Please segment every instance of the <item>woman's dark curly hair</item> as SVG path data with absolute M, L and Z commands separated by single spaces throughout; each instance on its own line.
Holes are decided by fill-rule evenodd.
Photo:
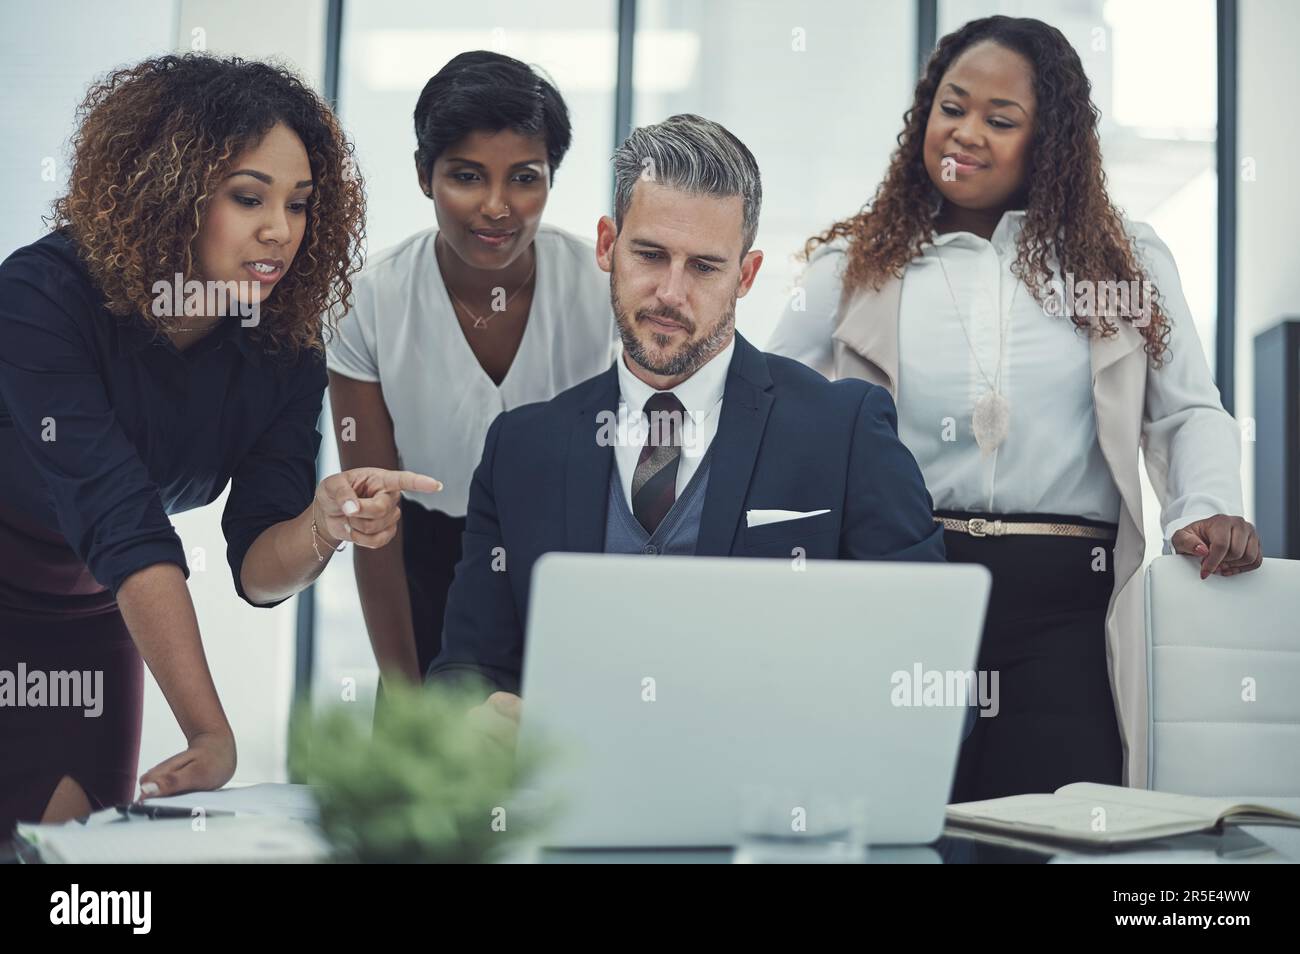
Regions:
M 349 144 L 330 108 L 289 69 L 273 64 L 191 53 L 161 56 L 112 72 L 90 89 L 79 109 L 68 192 L 53 203 L 52 225 L 69 233 L 113 314 L 134 316 L 160 332 L 174 329 L 184 318 L 154 316 L 152 284 L 159 280 L 171 282 L 175 273 L 202 280 L 194 249 L 208 203 L 240 154 L 252 147 L 277 123 L 283 123 L 303 141 L 315 185 L 307 202 L 307 222 L 303 240 L 289 269 L 260 307 L 261 322 L 245 330 L 268 352 L 323 351 L 323 316 L 345 313 L 351 296 L 350 277 L 360 265 L 364 226 L 364 193 Z
M 868 285 L 878 290 L 890 276 L 900 277 L 906 264 L 920 255 L 923 243 L 930 239 L 942 196 L 930 180 L 922 156 L 928 118 L 941 78 L 960 55 L 978 42 L 992 41 L 1025 57 L 1033 67 L 1037 110 L 1026 175 L 1025 217 L 1012 269 L 1042 305 L 1051 293 L 1051 259 L 1059 263 L 1060 274 L 1093 281 L 1144 281 L 1147 277 L 1105 187 L 1097 123 L 1100 114 L 1090 99 L 1091 86 L 1075 50 L 1058 30 L 1036 19 L 995 16 L 971 21 L 941 40 L 918 83 L 888 169 L 872 200 L 856 216 L 837 222 L 805 244 L 805 257 L 820 246 L 845 238 L 848 242 L 844 286 L 849 293 Z M 1157 366 L 1163 362 L 1170 326 L 1157 292 L 1150 297 L 1148 322 L 1139 326 L 1150 361 Z M 1075 313 L 1071 318 L 1079 328 L 1108 337 L 1119 330 L 1104 314 L 1097 321 Z

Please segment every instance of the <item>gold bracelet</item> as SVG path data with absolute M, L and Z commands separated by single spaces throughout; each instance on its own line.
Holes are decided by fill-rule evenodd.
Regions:
M 320 550 L 317 541 L 318 536 L 323 541 L 326 539 L 319 532 L 316 520 L 314 518 L 311 525 L 312 533 L 312 544 L 315 552 L 320 563 L 324 563 L 326 559 Z M 334 547 L 325 541 L 328 547 L 335 553 L 341 552 L 345 549 L 346 541 L 340 541 L 337 547 Z

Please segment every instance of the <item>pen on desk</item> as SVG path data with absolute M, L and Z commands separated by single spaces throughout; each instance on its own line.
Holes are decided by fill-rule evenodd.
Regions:
M 124 806 L 116 806 L 117 810 L 123 817 L 128 819 L 132 815 L 143 816 L 154 819 L 183 818 L 189 818 L 193 815 L 195 808 L 199 808 L 206 817 L 235 816 L 235 812 L 227 810 L 203 809 L 198 806 L 150 805 L 145 802 L 138 801 Z

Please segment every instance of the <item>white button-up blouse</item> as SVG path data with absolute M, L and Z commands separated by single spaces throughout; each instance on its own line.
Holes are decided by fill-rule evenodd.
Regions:
M 1048 313 L 1011 271 L 1024 212 L 1011 210 L 1003 216 L 989 241 L 966 231 L 937 235 L 905 270 L 899 308 L 899 371 L 897 400 L 900 437 L 916 457 L 937 509 L 1003 514 L 1062 514 L 1116 523 L 1121 501 L 1098 442 L 1088 339 L 1067 316 Z M 1171 324 L 1165 363 L 1149 380 L 1147 416 L 1161 417 L 1183 406 L 1221 407 L 1171 254 L 1149 225 L 1125 222 Z M 832 338 L 840 304 L 843 248 L 830 247 L 816 254 L 803 275 L 802 311 L 793 296 L 768 346 L 768 351 L 793 357 L 831 376 Z M 1240 510 L 1239 474 L 1225 461 L 1224 472 L 1164 504 L 1161 523 L 1166 538 L 1196 519 Z M 996 385 L 1010 404 L 1010 427 L 1004 442 L 993 452 L 982 452 L 970 424 L 976 400 Z M 1204 475 L 1205 460 L 1195 469 Z

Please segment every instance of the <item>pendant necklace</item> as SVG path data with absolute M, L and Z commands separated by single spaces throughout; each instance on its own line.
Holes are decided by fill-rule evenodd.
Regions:
M 500 312 L 507 310 L 510 304 L 529 283 L 532 279 L 536 270 L 536 255 L 528 275 L 518 288 L 506 298 L 504 305 L 499 311 L 494 309 L 482 315 L 476 315 L 451 289 L 450 285 L 443 281 L 450 298 L 472 319 L 474 329 L 485 329 L 491 320 Z
M 997 449 L 1008 436 L 1010 421 L 1010 402 L 1001 391 L 1001 376 L 1006 347 L 1006 335 L 1010 316 L 1021 282 L 1017 283 L 1000 329 L 998 363 L 994 378 L 990 379 L 984 370 L 962 316 L 962 311 L 952 287 L 942 256 L 936 250 L 936 256 L 956 312 L 959 324 L 966 340 L 976 367 L 989 389 L 975 401 L 971 419 L 972 430 L 977 444 L 985 456 Z

